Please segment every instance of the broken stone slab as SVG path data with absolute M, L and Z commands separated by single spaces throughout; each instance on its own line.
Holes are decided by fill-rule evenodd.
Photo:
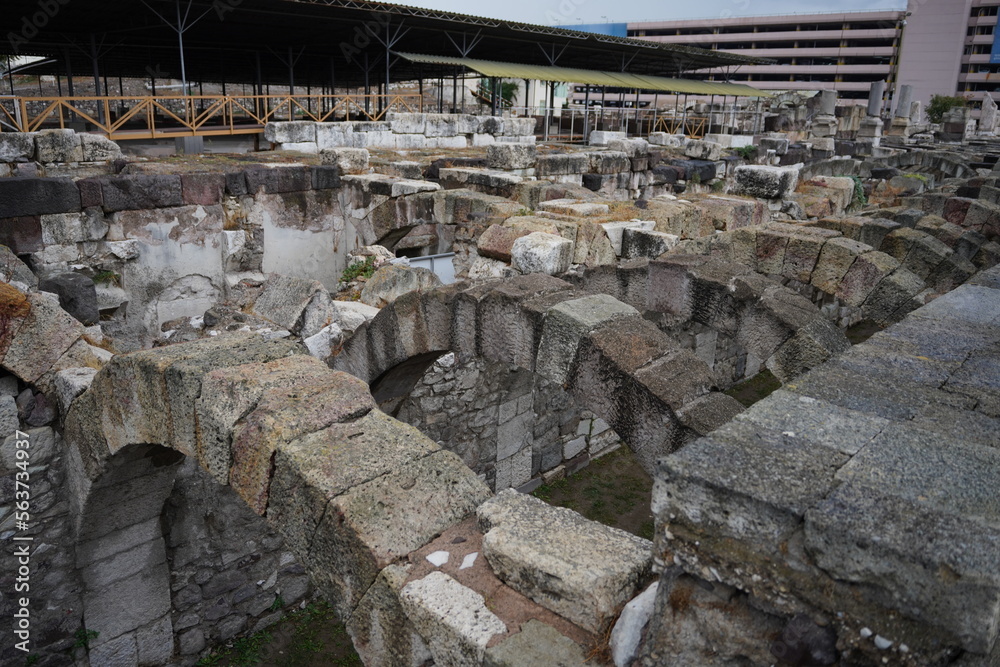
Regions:
M 507 633 L 507 627 L 502 620 L 489 610 L 482 595 L 459 583 L 443 572 L 435 571 L 404 586 L 400 593 L 400 601 L 407 616 L 417 630 L 425 639 L 436 662 L 443 665 L 479 665 L 483 663 L 488 643 L 495 635 Z
M 572 510 L 550 506 L 543 501 L 508 489 L 481 505 L 476 511 L 483 534 L 483 553 L 500 579 L 520 593 L 591 632 L 600 633 L 649 575 L 652 559 L 651 543 L 634 535 L 590 521 Z
M 522 236 L 527 236 L 530 232 L 526 230 L 520 230 L 499 225 L 491 225 L 482 233 L 477 243 L 477 249 L 480 256 L 502 261 L 507 263 L 511 263 L 511 252 L 515 241 Z
M 656 595 L 660 582 L 655 582 L 638 596 L 626 604 L 612 630 L 609 643 L 615 667 L 628 667 L 638 655 L 643 632 L 653 615 Z
M 2 360 L 2 366 L 25 382 L 34 383 L 55 364 L 58 360 L 82 335 L 83 327 L 80 322 L 62 309 L 55 295 L 41 292 L 24 295 L 10 287 L 11 298 L 22 301 L 11 314 L 20 314 L 23 318 L 17 327 L 17 317 L 13 317 L 9 327 L 13 334 Z M 0 351 L 2 351 L 6 336 L 0 335 Z M 0 293 L 0 298 L 8 298 L 6 293 Z
M 605 131 L 595 130 L 590 133 L 589 140 L 589 145 L 596 146 L 607 146 L 612 140 L 623 140 L 627 139 L 627 133 L 618 131 Z
M 36 288 L 38 283 L 38 279 L 28 266 L 15 255 L 8 246 L 0 244 L 0 281 L 11 283 L 19 283 L 26 288 L 25 291 Z
M 353 488 L 331 500 L 315 532 L 307 561 L 317 585 L 343 617 L 347 618 L 381 570 L 429 542 L 446 529 L 470 515 L 492 492 L 453 452 L 439 451 L 418 459 L 393 471 Z M 415 432 L 414 439 L 426 440 L 425 436 Z
M 321 148 L 320 153 L 322 165 L 336 165 L 340 170 L 341 174 L 347 175 L 354 174 L 366 174 L 369 170 L 369 151 L 364 148 L 350 148 L 346 147 L 336 148 Z
M 332 305 L 333 307 L 333 322 L 339 326 L 345 335 L 349 336 L 363 324 L 369 321 L 378 314 L 379 309 L 360 302 L 344 301 L 334 301 Z
M 303 343 L 309 351 L 311 355 L 319 359 L 324 360 L 330 357 L 333 352 L 340 347 L 345 337 L 344 333 L 335 322 L 325 327 L 315 334 L 303 339 Z
M 270 321 L 283 328 L 296 333 L 303 332 L 307 336 L 314 334 L 328 324 L 331 306 L 329 306 L 330 297 L 320 282 L 279 274 L 270 274 L 265 282 L 262 290 L 252 307 L 253 313 Z
M 630 221 L 620 221 L 600 223 L 611 242 L 613 248 L 615 252 L 619 257 L 623 255 L 623 238 L 625 229 L 652 231 L 656 225 L 656 221 L 643 221 L 634 220 Z
M 626 139 L 611 139 L 607 145 L 611 151 L 622 152 L 629 158 L 646 157 L 649 153 L 649 143 L 643 139 Z
M 556 275 L 566 272 L 569 268 L 574 256 L 574 243 L 562 237 L 542 232 L 534 232 L 524 236 L 517 238 L 512 245 L 511 254 L 512 266 L 523 274 L 542 273 L 549 275 Z
M 92 279 L 80 273 L 72 272 L 66 272 L 53 275 L 39 282 L 39 290 L 52 293 L 58 296 L 60 307 L 79 321 L 85 326 L 95 325 L 99 320 L 99 314 L 96 287 Z
M 550 213 L 580 217 L 591 217 L 607 215 L 610 211 L 608 204 L 583 202 L 573 199 L 558 199 L 539 203 L 539 208 L 543 211 Z
M 802 165 L 796 165 L 788 167 L 779 167 L 755 165 L 745 165 L 735 168 L 735 193 L 743 195 L 768 199 L 783 199 L 795 190 L 798 183 L 799 175 Z
M 507 263 L 500 260 L 491 259 L 483 257 L 478 257 L 472 264 L 469 269 L 467 276 L 469 280 L 474 281 L 491 280 L 505 278 L 509 278 L 520 274 Z
M 388 305 L 404 294 L 416 291 L 426 291 L 434 289 L 443 285 L 440 279 L 431 270 L 401 265 L 391 264 L 378 269 L 375 273 L 366 283 L 361 293 L 360 302 L 373 307 L 382 308 Z
M 521 667 L 525 665 L 544 665 L 548 667 L 581 667 L 588 664 L 586 652 L 583 648 L 551 626 L 534 619 L 522 624 L 520 632 L 511 636 L 500 643 L 487 649 L 483 663 L 483 667 Z
M 534 145 L 501 143 L 487 146 L 487 164 L 489 168 L 508 171 L 522 169 L 529 169 L 535 166 L 537 159 L 537 150 Z
M 676 247 L 680 240 L 678 235 L 632 227 L 627 227 L 622 230 L 621 243 L 621 254 L 623 259 L 630 259 L 647 258 L 654 259 Z

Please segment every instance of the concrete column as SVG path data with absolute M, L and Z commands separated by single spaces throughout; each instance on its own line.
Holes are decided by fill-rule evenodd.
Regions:
M 825 90 L 821 92 L 819 114 L 824 115 L 835 115 L 836 111 L 836 106 L 838 95 L 835 90 Z
M 882 103 L 886 87 L 886 81 L 877 81 L 872 83 L 870 90 L 867 115 L 870 116 L 879 117 L 881 114 Z
M 911 105 L 913 89 L 911 85 L 902 85 L 899 89 L 895 109 L 894 118 L 909 118 L 911 110 L 910 105 Z

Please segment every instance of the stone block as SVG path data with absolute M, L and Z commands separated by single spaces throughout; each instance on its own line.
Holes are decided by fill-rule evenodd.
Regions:
M 623 256 L 623 248 L 624 230 L 629 229 L 647 231 L 652 231 L 656 224 L 654 221 L 620 221 L 604 223 L 599 223 L 606 233 L 610 241 L 616 255 Z
M 77 213 L 50 214 L 40 216 L 40 222 L 42 229 L 42 240 L 45 245 L 66 245 L 90 241 L 99 241 L 103 239 L 109 230 L 109 224 L 99 210 L 92 209 Z
M 82 335 L 83 329 L 81 323 L 60 308 L 57 297 L 46 293 L 29 293 L 21 302 L 26 308 L 13 309 L 15 313 L 27 311 L 12 337 L 2 360 L 3 367 L 26 382 L 34 383 L 55 364 L 58 360 Z M 0 296 L 16 299 L 20 293 L 10 287 L 15 294 L 10 297 L 5 293 Z M 0 337 L 0 345 L 4 342 Z
M 737 193 L 767 199 L 782 199 L 795 190 L 797 185 L 801 166 L 783 167 L 778 167 L 754 165 L 744 165 L 736 168 L 735 175 Z
M 280 122 L 270 122 L 265 125 L 264 131 L 265 139 L 270 142 L 283 144 L 290 143 L 317 142 L 316 123 L 311 121 L 282 121 Z
M 555 275 L 563 273 L 568 270 L 573 259 L 574 253 L 574 243 L 562 237 L 542 232 L 534 232 L 514 240 L 511 251 L 512 267 L 524 274 L 541 273 L 549 275 Z
M 94 368 L 70 368 L 56 373 L 54 382 L 56 397 L 61 415 L 67 414 L 73 400 L 89 388 L 98 370 Z
M 320 306 L 329 301 L 329 296 L 321 283 L 300 278 L 278 274 L 270 274 L 264 284 L 263 288 L 252 307 L 252 312 L 294 333 L 304 331 L 307 311 L 314 305 Z M 316 333 L 323 326 L 319 326 L 315 331 L 311 331 L 308 335 Z M 326 320 L 319 312 L 320 320 Z
M 40 216 L 22 216 L 11 218 L 0 218 L 0 245 L 8 249 L 9 254 L 19 263 L 16 254 L 42 253 L 45 249 L 44 234 L 40 221 Z M 2 191 L 2 181 L 0 181 L 0 191 Z
M 293 166 L 276 166 L 248 169 L 245 173 L 249 194 L 270 194 L 294 192 L 299 192 L 312 189 L 312 176 L 308 167 Z
M 322 164 L 327 165 L 334 165 L 339 167 L 341 174 L 363 174 L 368 173 L 369 167 L 369 154 L 367 150 L 363 148 L 349 148 L 347 147 L 326 149 L 321 147 L 321 156 Z
M 880 282 L 899 267 L 899 262 L 886 254 L 876 251 L 871 251 L 857 257 L 841 281 L 835 294 L 841 301 L 851 306 L 861 306 Z
M 406 666 L 416 664 L 423 664 L 433 659 L 424 641 L 406 615 L 400 602 L 399 593 L 406 582 L 411 566 L 390 565 L 381 571 L 374 584 L 370 587 L 349 619 L 345 623 L 355 648 L 365 664 L 377 664 Z
M 692 140 L 687 143 L 684 149 L 685 155 L 692 158 L 702 160 L 717 161 L 721 159 L 723 150 L 723 145 L 714 142 L 698 140 Z
M 426 544 L 446 529 L 469 515 L 490 495 L 490 491 L 458 457 L 450 452 L 440 451 L 416 460 L 401 468 L 355 487 L 331 500 L 315 533 L 307 563 L 317 585 L 343 617 L 347 617 L 383 568 Z
M 181 206 L 183 202 L 181 179 L 178 175 L 140 175 L 107 176 L 100 179 L 103 198 L 103 207 L 106 212 L 130 210 L 141 210 Z
M 608 146 L 611 151 L 621 152 L 630 158 L 646 157 L 649 153 L 649 145 L 647 141 L 643 139 L 612 139 L 608 142 Z
M 789 148 L 790 142 L 787 137 L 765 137 L 759 137 L 758 144 L 761 150 L 765 153 L 772 150 L 779 156 L 787 154 Z
M 393 132 L 399 134 L 416 134 L 423 135 L 426 127 L 426 114 L 422 113 L 395 112 L 387 115 L 387 120 L 391 127 Z
M 631 166 L 629 158 L 624 152 L 618 151 L 597 151 L 589 154 L 590 158 L 590 171 L 599 174 L 615 174 L 629 171 Z
M 509 137 L 534 138 L 536 122 L 534 118 L 512 118 L 504 118 L 504 135 Z
M 233 488 L 256 513 L 263 515 L 268 505 L 275 452 L 281 444 L 326 428 L 335 423 L 357 419 L 371 411 L 376 405 L 365 383 L 350 375 L 337 371 L 330 371 L 306 386 L 266 388 L 254 409 L 234 428 L 232 436 L 232 464 L 229 481 Z
M 42 214 L 74 212 L 82 209 L 80 192 L 71 178 L 52 178 L 16 177 L 0 178 L 0 218 L 17 218 L 27 216 L 37 216 Z M 13 244 L 3 241 L 0 236 L 0 243 L 10 246 Z
M 534 619 L 522 624 L 520 632 L 487 649 L 483 663 L 484 667 L 520 667 L 524 665 L 545 665 L 549 667 L 576 667 L 588 663 L 586 651 L 580 646 L 551 626 Z
M 443 665 L 478 665 L 483 663 L 487 645 L 493 637 L 507 632 L 507 627 L 503 621 L 489 610 L 482 595 L 461 584 L 445 573 L 435 571 L 404 586 L 400 593 L 400 602 L 406 614 L 416 629 L 426 640 L 436 663 Z
M 491 225 L 481 235 L 477 243 L 477 248 L 479 256 L 499 260 L 507 263 L 511 263 L 511 252 L 515 241 L 522 236 L 527 236 L 530 232 L 526 230 L 522 230 L 496 225 Z
M 623 140 L 627 139 L 627 133 L 615 131 L 605 131 L 595 130 L 590 133 L 589 140 L 589 145 L 596 146 L 607 146 L 613 140 Z
M 34 156 L 35 152 L 35 133 L 9 132 L 0 133 L 0 163 L 11 163 L 31 160 Z
M 591 164 L 590 155 L 583 153 L 572 153 L 568 154 L 550 154 L 538 156 L 535 163 L 536 175 L 540 177 L 559 175 L 581 174 L 589 171 Z
M 439 277 L 428 269 L 412 267 L 401 265 L 389 264 L 377 270 L 373 276 L 366 282 L 360 297 L 361 302 L 370 306 L 381 308 L 386 306 L 405 294 L 416 291 L 428 291 L 443 285 Z
M 497 144 L 487 147 L 487 166 L 492 169 L 509 170 L 528 169 L 535 166 L 537 159 L 537 151 L 535 145 L 515 144 Z
M 654 259 L 674 248 L 680 242 L 680 236 L 657 231 L 632 227 L 627 227 L 622 230 L 621 243 L 621 254 L 623 259 L 630 259 L 647 258 Z
M 121 158 L 122 152 L 119 145 L 113 141 L 101 135 L 85 133 L 80 135 L 82 150 L 82 160 L 86 162 L 104 162 Z
M 93 280 L 82 274 L 73 272 L 66 272 L 53 275 L 39 282 L 39 290 L 53 293 L 58 296 L 60 307 L 79 321 L 85 326 L 90 326 L 99 322 L 99 315 L 96 290 Z
M 198 173 L 200 174 L 181 174 L 181 186 L 183 203 L 190 205 L 212 206 L 220 203 L 226 187 L 226 178 L 224 174 Z
M 645 627 L 652 617 L 654 610 L 654 605 L 659 582 L 654 582 L 641 594 L 626 604 L 611 633 L 609 644 L 614 662 L 617 667 L 625 667 L 631 664 L 637 656 Z
M 546 608 L 570 620 L 591 633 L 599 633 L 648 576 L 652 559 L 651 544 L 646 540 L 586 519 L 569 509 L 554 507 L 533 497 L 508 489 L 481 505 L 476 511 L 483 536 L 483 553 L 500 579 L 512 588 Z
M 45 163 L 66 163 L 83 161 L 84 156 L 81 138 L 73 129 L 51 129 L 35 132 L 35 156 L 38 162 Z

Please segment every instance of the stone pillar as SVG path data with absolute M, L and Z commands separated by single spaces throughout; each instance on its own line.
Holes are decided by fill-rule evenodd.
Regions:
M 911 123 L 920 124 L 923 122 L 923 110 L 921 101 L 918 100 L 911 103 L 910 112 L 910 117 Z
M 909 118 L 913 90 L 911 85 L 903 85 L 898 89 L 894 118 Z
M 870 90 L 868 105 L 868 116 L 876 117 L 880 117 L 886 85 L 886 81 L 877 81 L 872 83 Z
M 979 134 L 994 135 L 996 131 L 998 112 L 998 108 L 996 103 L 990 94 L 986 93 L 983 100 L 981 114 L 979 122 Z
M 824 115 L 835 115 L 836 111 L 836 106 L 838 95 L 835 90 L 825 90 L 821 92 L 820 99 L 820 105 L 819 114 Z

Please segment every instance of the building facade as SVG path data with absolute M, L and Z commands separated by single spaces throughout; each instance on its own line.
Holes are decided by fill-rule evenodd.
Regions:
M 927 104 L 935 94 L 968 96 L 976 107 L 986 93 L 1000 92 L 1000 33 L 997 28 L 1000 0 L 909 0 L 906 10 L 820 13 L 627 23 L 623 24 L 629 37 L 693 46 L 773 59 L 775 64 L 743 66 L 733 71 L 711 70 L 703 73 L 706 78 L 747 84 L 764 91 L 801 91 L 836 90 L 844 104 L 866 100 L 872 81 L 888 81 L 890 93 L 904 83 L 914 86 L 914 99 Z M 653 95 L 640 95 L 640 104 L 645 107 L 654 100 Z M 578 101 L 583 98 L 585 87 L 578 86 L 573 97 Z

